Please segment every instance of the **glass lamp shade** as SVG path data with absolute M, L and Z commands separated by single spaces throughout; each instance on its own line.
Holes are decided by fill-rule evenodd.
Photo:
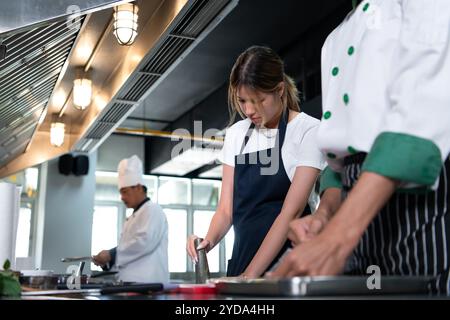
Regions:
M 81 109 L 82 110 L 86 108 L 90 105 L 92 96 L 92 81 L 88 79 L 84 78 L 80 78 L 82 79 L 78 79 L 74 80 L 73 95 L 73 99 L 74 105 L 77 109 Z
M 115 7 L 114 18 L 114 33 L 120 45 L 125 45 L 127 46 L 132 45 L 137 35 L 138 22 L 137 24 L 138 16 L 138 9 L 137 5 L 128 3 Z
M 51 122 L 50 137 L 50 142 L 53 146 L 58 147 L 62 146 L 64 142 L 65 126 L 65 124 L 61 122 L 53 122 L 52 124 Z

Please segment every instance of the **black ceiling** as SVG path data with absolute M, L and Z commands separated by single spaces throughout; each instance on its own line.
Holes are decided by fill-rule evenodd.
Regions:
M 325 37 L 339 22 L 351 8 L 351 0 L 276 0 L 241 0 L 233 11 L 200 43 L 189 54 L 147 98 L 144 102 L 131 116 L 137 118 L 147 118 L 173 122 L 205 99 L 211 94 L 226 83 L 232 65 L 239 54 L 248 47 L 252 45 L 266 45 L 272 47 L 285 59 L 287 72 L 297 78 L 303 63 L 309 64 L 309 68 L 318 69 L 320 61 L 320 49 Z M 305 62 L 304 58 L 309 55 L 313 58 Z
M 320 51 L 326 37 L 342 20 L 352 8 L 351 0 L 317 0 L 313 1 L 299 0 L 241 0 L 234 10 L 222 20 L 220 24 L 205 37 L 144 101 L 144 102 L 130 117 L 163 120 L 170 122 L 162 129 L 170 131 L 180 128 L 186 129 L 195 134 L 194 121 L 202 121 L 202 129 L 214 128 L 223 129 L 229 122 L 227 107 L 227 81 L 232 65 L 239 54 L 251 45 L 267 45 L 277 51 L 284 60 L 287 73 L 295 78 L 303 97 L 302 110 L 311 115 L 320 118 L 321 112 L 320 89 Z M 147 137 L 145 147 L 146 153 L 145 166 L 147 173 L 169 160 L 175 143 L 166 138 L 154 137 Z M 146 127 L 152 129 L 160 129 L 165 125 L 158 122 L 158 127 L 152 128 L 152 122 L 147 122 Z M 125 121 L 124 127 L 132 123 Z

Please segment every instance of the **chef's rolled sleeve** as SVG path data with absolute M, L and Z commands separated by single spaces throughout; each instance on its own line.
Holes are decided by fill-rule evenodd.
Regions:
M 363 165 L 362 170 L 376 173 L 396 180 L 428 186 L 432 186 L 435 182 L 440 172 L 442 164 L 440 151 L 436 144 L 429 140 L 410 135 L 388 132 L 386 132 L 379 135 L 374 144 L 366 160 Z
M 334 171 L 328 166 L 322 171 L 320 179 L 320 189 L 319 193 L 322 194 L 326 189 L 333 188 L 337 188 L 341 189 L 342 187 L 341 177 L 339 173 Z

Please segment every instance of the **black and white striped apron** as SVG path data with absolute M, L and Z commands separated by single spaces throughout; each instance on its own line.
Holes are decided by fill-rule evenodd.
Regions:
M 382 275 L 425 275 L 435 277 L 430 286 L 430 292 L 450 295 L 449 263 L 450 255 L 450 196 L 448 182 L 450 178 L 450 162 L 448 158 L 442 166 L 438 187 L 436 191 L 409 193 L 395 192 L 366 230 L 348 262 L 346 273 L 351 274 L 366 275 L 367 268 L 371 265 L 378 265 Z M 361 172 L 361 167 L 366 155 L 365 153 L 359 153 L 345 158 L 342 178 L 344 194 L 344 198 L 357 180 Z

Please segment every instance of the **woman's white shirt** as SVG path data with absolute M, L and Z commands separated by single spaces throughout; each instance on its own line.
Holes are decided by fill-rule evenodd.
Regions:
M 325 160 L 318 148 L 316 139 L 317 131 L 320 121 L 302 112 L 288 122 L 285 136 L 285 140 L 281 150 L 281 155 L 286 173 L 290 180 L 292 181 L 297 167 L 304 166 L 316 168 L 322 170 L 325 165 Z M 223 147 L 219 159 L 222 163 L 235 167 L 235 157 L 240 154 L 244 139 L 252 122 L 248 118 L 237 122 L 226 130 L 226 135 Z M 251 153 L 268 149 L 273 148 L 275 145 L 278 129 L 255 128 L 252 133 L 245 147 L 242 151 L 243 154 Z

